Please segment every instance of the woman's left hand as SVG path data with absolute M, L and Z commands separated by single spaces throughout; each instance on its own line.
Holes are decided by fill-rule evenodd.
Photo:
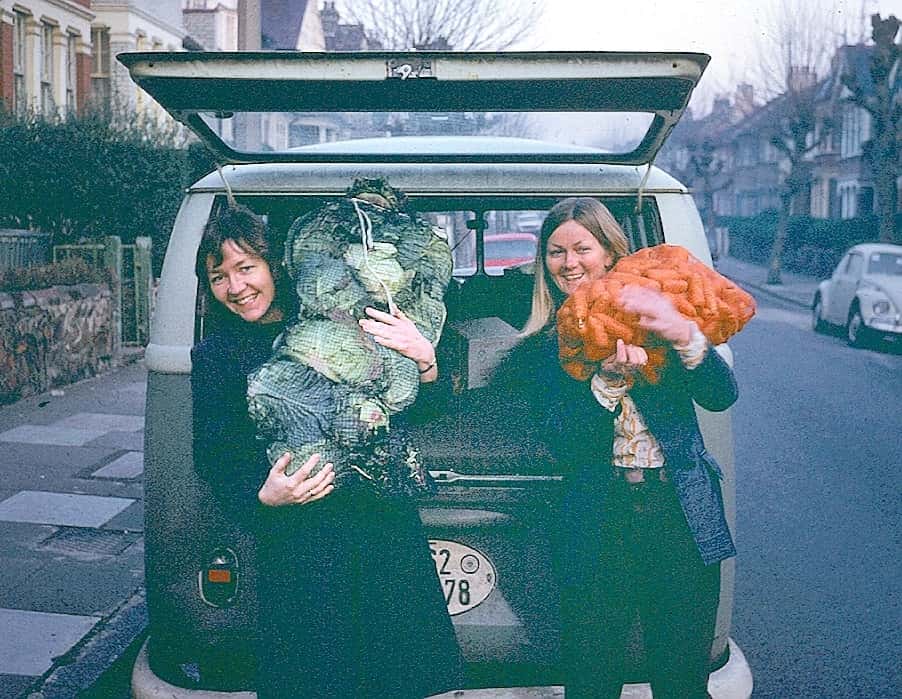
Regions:
M 678 312 L 669 298 L 661 292 L 635 285 L 628 285 L 621 290 L 619 299 L 625 311 L 639 315 L 639 327 L 656 334 L 665 340 L 673 344 L 685 344 L 689 342 L 695 327 L 695 323 L 687 319 Z
M 368 306 L 365 310 L 368 318 L 359 319 L 359 324 L 364 331 L 372 335 L 374 340 L 381 345 L 397 351 L 404 356 L 415 361 L 424 379 L 435 371 L 435 351 L 433 346 L 422 334 L 411 320 L 402 311 L 397 310 L 395 314 L 391 314 L 380 311 Z

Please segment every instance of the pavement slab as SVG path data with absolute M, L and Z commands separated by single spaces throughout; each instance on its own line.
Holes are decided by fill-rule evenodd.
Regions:
M 144 455 L 143 451 L 128 451 L 105 466 L 93 472 L 91 475 L 96 478 L 119 479 L 133 479 L 138 477 L 143 474 L 144 459 Z
M 4 476 L 8 477 L 20 473 L 27 475 L 29 470 L 36 470 L 57 473 L 75 473 L 83 469 L 99 466 L 121 451 L 110 447 L 75 446 L 5 442 L 0 441 L 0 464 L 4 464 Z M 5 482 L 4 489 L 11 489 Z
M 54 423 L 54 426 L 66 428 L 129 432 L 142 431 L 144 427 L 144 417 L 135 415 L 121 415 L 117 414 L 81 412 L 62 419 Z
M 0 570 L 4 571 L 0 578 L 0 607 L 17 608 L 31 608 L 32 594 L 31 580 L 40 568 L 42 562 L 35 557 L 11 556 L 4 554 L 0 554 Z M 0 692 L 0 697 L 7 696 Z
M 122 431 L 110 431 L 103 434 L 90 441 L 90 446 L 101 447 L 110 447 L 134 451 L 143 451 L 144 447 L 144 435 L 143 431 L 126 432 Z
M 133 503 L 133 499 L 47 492 L 43 491 L 22 491 L 0 502 L 0 521 L 12 521 L 82 527 L 99 527 Z
M 105 530 L 112 530 L 134 532 L 144 532 L 144 505 L 142 501 L 137 501 L 124 510 L 119 514 L 108 521 L 103 528 Z
M 144 561 L 140 547 L 130 546 L 119 556 L 96 556 L 92 558 L 58 553 L 47 558 L 29 578 L 29 608 L 40 611 L 105 617 L 128 597 L 144 584 Z
M 30 444 L 68 446 L 82 446 L 104 435 L 108 431 L 100 429 L 70 428 L 49 425 L 22 425 L 0 433 L 0 441 Z
M 0 608 L 0 627 L 5 631 L 0 636 L 0 675 L 39 676 L 51 668 L 56 658 L 70 650 L 99 621 L 99 617 L 39 612 L 27 610 Z

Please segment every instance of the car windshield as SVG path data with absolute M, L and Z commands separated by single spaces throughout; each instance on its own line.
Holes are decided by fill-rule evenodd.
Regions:
M 902 254 L 889 253 L 884 252 L 880 253 L 872 253 L 869 258 L 868 265 L 868 274 L 876 275 L 897 276 L 902 276 Z

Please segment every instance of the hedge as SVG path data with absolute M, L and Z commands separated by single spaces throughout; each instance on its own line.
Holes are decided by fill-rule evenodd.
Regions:
M 782 264 L 785 270 L 821 277 L 828 276 L 848 248 L 858 243 L 877 240 L 878 220 L 874 215 L 851 219 L 820 219 L 807 216 L 793 216 L 789 220 Z M 752 217 L 719 217 L 718 225 L 728 227 L 730 232 L 730 255 L 739 259 L 762 265 L 769 264 L 772 245 L 777 222 L 777 212 L 767 211 Z M 896 215 L 895 229 L 902 232 L 902 213 Z
M 59 262 L 10 270 L 0 274 L 0 291 L 7 292 L 42 289 L 58 285 L 71 285 L 85 283 L 102 283 L 109 284 L 110 280 L 106 270 L 92 266 L 80 258 L 70 258 Z
M 137 236 L 145 235 L 153 238 L 154 266 L 158 273 L 171 229 L 186 186 L 215 167 L 204 147 L 196 142 L 187 148 L 179 144 L 185 139 L 176 132 L 134 119 L 117 121 L 125 126 L 114 126 L 108 117 L 98 114 L 62 119 L 45 119 L 35 115 L 18 117 L 0 112 L 0 226 L 52 232 L 54 244 L 73 243 L 110 235 L 119 236 L 124 243 L 132 243 Z

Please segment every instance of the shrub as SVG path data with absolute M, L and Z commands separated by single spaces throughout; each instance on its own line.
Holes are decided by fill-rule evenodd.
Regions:
M 871 215 L 850 219 L 820 219 L 807 216 L 794 216 L 789 219 L 782 263 L 786 270 L 822 277 L 830 274 L 846 250 L 853 245 L 878 239 L 878 222 L 876 216 Z M 720 217 L 719 224 L 730 228 L 730 254 L 739 259 L 762 265 L 768 265 L 777 221 L 777 214 L 773 211 L 767 211 L 752 217 Z M 896 222 L 896 230 L 902 223 L 902 214 L 898 214 Z
M 106 270 L 91 266 L 81 258 L 73 257 L 60 262 L 31 267 L 9 270 L 0 275 L 0 291 L 9 292 L 42 289 L 58 285 L 63 286 L 84 283 L 110 283 Z
M 20 117 L 0 112 L 0 225 L 52 232 L 54 244 L 69 243 L 111 235 L 119 236 L 124 244 L 133 243 L 136 236 L 149 236 L 153 239 L 154 269 L 158 273 L 174 220 L 186 186 L 214 167 L 208 152 L 198 143 L 185 147 L 185 137 L 176 129 L 156 126 L 152 121 L 91 114 L 63 120 L 30 115 Z

